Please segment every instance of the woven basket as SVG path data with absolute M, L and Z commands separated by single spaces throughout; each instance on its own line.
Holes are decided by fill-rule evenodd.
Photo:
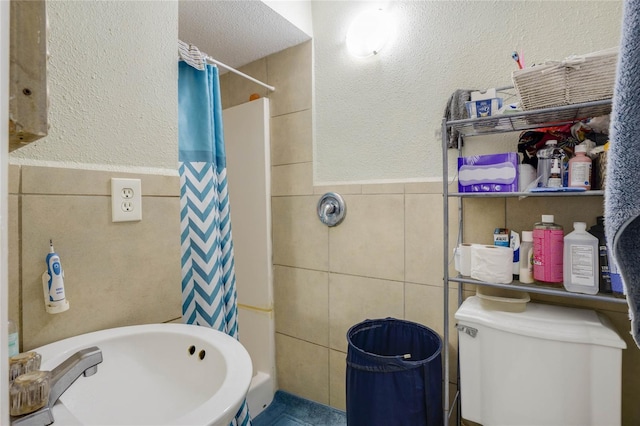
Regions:
M 513 72 L 512 77 L 515 89 L 520 98 L 522 110 L 531 110 L 576 104 L 606 99 L 610 99 L 613 95 L 615 80 L 618 48 L 611 48 L 604 50 L 580 56 L 572 56 L 561 62 L 549 62 L 542 65 L 538 65 Z

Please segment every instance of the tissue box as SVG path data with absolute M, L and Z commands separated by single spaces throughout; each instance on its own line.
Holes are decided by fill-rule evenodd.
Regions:
M 482 155 L 458 158 L 458 186 L 459 192 L 518 192 L 518 154 L 514 152 L 486 155 Z
M 470 118 L 475 118 L 491 116 L 497 114 L 499 109 L 502 107 L 503 98 L 491 98 L 489 99 L 485 99 L 469 101 L 465 102 L 466 107 L 468 114 Z

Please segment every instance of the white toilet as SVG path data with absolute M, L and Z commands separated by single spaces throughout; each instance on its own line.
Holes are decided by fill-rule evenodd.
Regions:
M 626 345 L 606 318 L 592 310 L 528 303 L 525 312 L 516 313 L 485 309 L 477 296 L 467 298 L 455 314 L 459 336 L 461 408 L 463 418 L 488 426 L 536 426 L 551 425 L 602 426 L 619 425 L 621 421 L 621 357 Z

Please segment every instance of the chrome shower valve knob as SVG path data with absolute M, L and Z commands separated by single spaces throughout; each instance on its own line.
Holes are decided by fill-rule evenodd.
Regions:
M 317 213 L 321 222 L 331 227 L 337 225 L 343 221 L 346 214 L 346 205 L 342 197 L 338 193 L 330 192 L 323 195 L 320 199 L 317 206 Z

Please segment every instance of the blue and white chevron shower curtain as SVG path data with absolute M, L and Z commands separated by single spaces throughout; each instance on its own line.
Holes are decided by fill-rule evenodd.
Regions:
M 235 280 L 233 246 L 227 188 L 226 165 L 218 68 L 207 64 L 202 72 L 183 62 L 179 62 L 179 151 L 181 242 L 182 288 L 182 308 L 183 322 L 217 329 L 237 338 L 238 334 L 237 319 L 237 297 Z M 252 424 L 245 400 L 232 425 L 244 426 Z

